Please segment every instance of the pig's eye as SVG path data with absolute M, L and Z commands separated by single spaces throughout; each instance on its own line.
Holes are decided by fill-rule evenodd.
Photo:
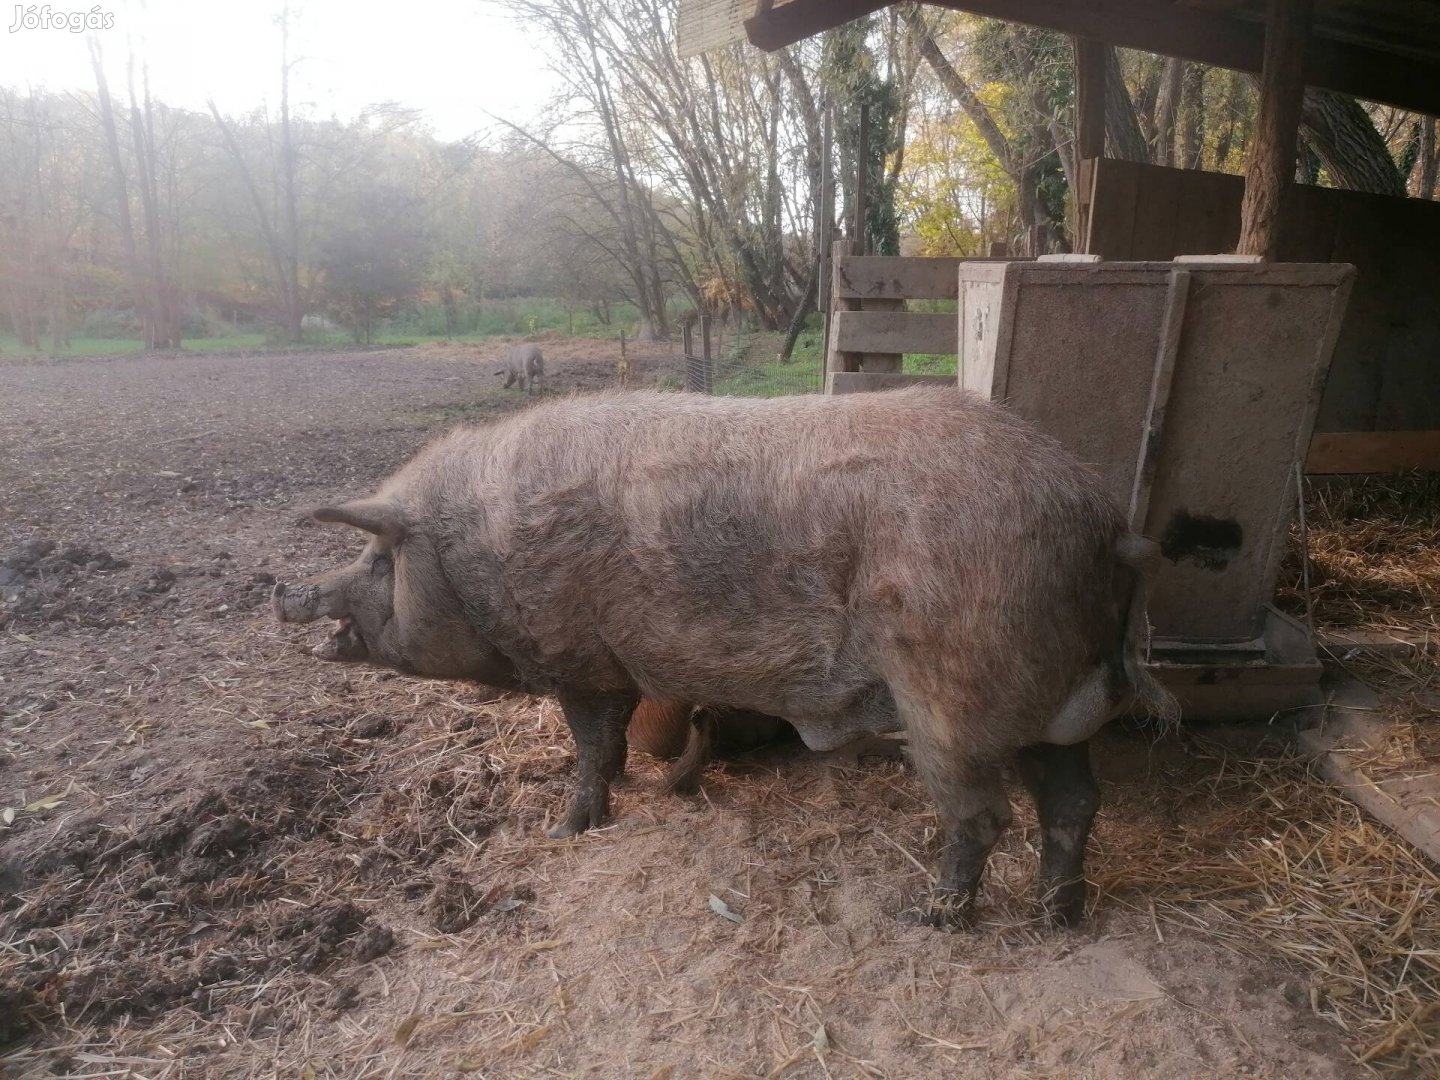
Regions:
M 392 572 L 393 568 L 392 560 L 389 556 L 379 555 L 371 563 L 371 572 L 372 576 L 384 576 L 388 575 Z

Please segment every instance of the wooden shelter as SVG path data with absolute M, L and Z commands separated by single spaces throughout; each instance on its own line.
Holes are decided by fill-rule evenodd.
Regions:
M 828 267 L 827 392 L 848 393 L 936 379 L 902 372 L 906 353 L 956 353 L 960 384 L 1005 401 L 1099 469 L 1138 530 L 1159 539 L 1165 557 L 1154 582 L 1152 664 L 1192 715 L 1241 715 L 1302 707 L 1318 700 L 1320 668 L 1310 632 L 1270 607 L 1302 462 L 1313 472 L 1359 472 L 1440 464 L 1440 203 L 1294 184 L 1304 89 L 1310 84 L 1416 111 L 1440 113 L 1440 0 L 943 0 L 942 6 L 1065 32 L 1072 37 L 1076 69 L 1075 153 L 1082 253 L 1026 259 L 875 258 L 852 240 L 837 242 Z M 1119 45 L 1257 74 L 1260 105 L 1244 178 L 1106 158 L 1106 49 Z M 771 51 L 888 5 L 877 0 L 684 0 L 679 30 L 681 52 L 691 55 L 737 39 Z M 956 299 L 960 316 L 906 310 L 916 299 Z M 863 204 L 863 167 L 855 181 Z
M 1153 261 L 1237 251 L 1280 262 L 1349 262 L 1359 272 L 1320 408 L 1309 466 L 1311 472 L 1391 471 L 1414 466 L 1440 468 L 1440 211 L 1440 203 L 1299 185 L 1293 182 L 1301 99 L 1308 84 L 1419 112 L 1440 115 L 1440 0 L 941 0 L 940 6 L 1051 29 L 1072 36 L 1076 63 L 1076 151 L 1082 251 L 1113 261 Z M 1110 159 L 1105 156 L 1105 47 L 1134 48 L 1256 74 L 1260 82 L 1260 108 L 1245 178 Z M 888 6 L 882 0 L 685 0 L 679 27 L 681 53 L 694 53 L 742 39 L 771 51 Z

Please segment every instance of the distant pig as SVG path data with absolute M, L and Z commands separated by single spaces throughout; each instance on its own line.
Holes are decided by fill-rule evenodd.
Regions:
M 609 785 L 625 762 L 627 722 L 640 698 L 749 710 L 789 721 L 811 749 L 829 750 L 864 736 L 904 730 L 916 769 L 937 804 L 942 830 L 937 885 L 922 910 L 927 923 L 955 926 L 970 916 L 989 852 L 1012 818 L 1000 768 L 1014 761 L 1038 805 L 1042 843 L 1039 894 L 1052 920 L 1069 923 L 1084 907 L 1084 846 L 1099 802 L 1086 740 L 1126 711 L 1166 711 L 1170 700 L 1142 665 L 1146 569 L 1156 546 L 1132 534 L 1098 478 L 1054 442 L 1002 407 L 953 389 L 932 387 L 853 395 L 744 399 L 636 391 L 554 401 L 480 428 L 459 429 L 435 441 L 369 497 L 317 510 L 315 518 L 364 530 L 371 538 L 356 563 L 300 585 L 275 587 L 274 610 L 281 621 L 339 620 L 323 656 L 557 697 L 577 744 L 579 791 L 548 835 L 564 838 L 602 824 L 609 811 Z
M 544 373 L 544 364 L 542 352 L 537 344 L 523 344 L 514 347 L 508 352 L 502 369 L 495 374 L 503 374 L 507 377 L 502 389 L 508 389 L 518 381 L 522 390 L 528 393 L 542 388 Z

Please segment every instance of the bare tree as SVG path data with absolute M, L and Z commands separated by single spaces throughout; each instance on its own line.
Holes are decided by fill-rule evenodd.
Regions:
M 96 80 L 100 120 L 112 169 L 112 192 L 136 309 L 141 312 L 146 348 L 163 349 L 179 347 L 180 335 L 178 304 L 165 253 L 166 245 L 164 224 L 160 212 L 157 175 L 159 164 L 155 127 L 155 107 L 148 90 L 148 77 L 140 95 L 135 86 L 135 55 L 131 52 L 127 65 L 129 108 L 128 138 L 133 178 L 120 139 L 120 128 L 104 68 L 102 51 L 96 38 L 90 38 L 91 61 Z M 131 208 L 132 186 L 140 204 L 144 251 Z
M 1014 185 L 1017 198 L 1017 207 L 1026 245 L 1036 254 L 1065 244 L 1060 235 L 1063 223 L 1053 220 L 1047 212 L 1039 191 L 1041 161 L 1033 148 L 1027 154 L 1002 130 L 997 119 L 975 90 L 941 51 L 924 17 L 914 5 L 905 5 L 903 17 L 925 62 L 971 120 Z M 1055 134 L 1046 118 L 1036 108 L 1034 136 L 1043 133 L 1046 140 L 1054 140 Z

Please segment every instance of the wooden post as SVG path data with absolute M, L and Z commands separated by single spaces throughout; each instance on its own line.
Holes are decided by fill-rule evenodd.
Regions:
M 1096 158 L 1104 156 L 1106 107 L 1105 86 L 1105 44 L 1086 38 L 1074 37 L 1072 41 L 1075 69 L 1076 91 L 1076 154 L 1078 158 Z
M 852 237 L 858 246 L 854 253 L 862 255 L 869 253 L 867 221 L 868 193 L 868 166 L 870 131 L 869 105 L 862 104 L 860 108 L 856 171 L 856 183 Z
M 817 310 L 828 312 L 831 287 L 830 276 L 832 268 L 831 255 L 834 227 L 833 124 L 833 108 L 827 103 L 823 116 L 820 190 L 817 194 L 819 202 L 819 234 L 817 238 L 817 255 L 821 261 L 819 281 L 817 291 Z
M 702 315 L 700 321 L 702 340 L 702 387 L 704 393 L 709 394 L 713 392 L 712 349 L 711 344 L 711 324 L 709 315 Z
M 1076 238 L 1080 250 L 1087 252 L 1091 195 L 1095 161 L 1105 155 L 1106 96 L 1106 45 L 1092 39 L 1073 37 L 1072 42 L 1075 73 L 1075 153 L 1077 190 L 1073 193 L 1077 220 Z
M 697 392 L 701 389 L 698 369 L 698 361 L 694 354 L 693 335 L 693 324 L 687 321 L 684 325 L 682 331 L 684 366 L 684 382 L 685 390 L 691 392 Z
M 862 304 L 859 300 L 835 297 L 833 272 L 829 307 L 827 312 L 826 327 L 826 371 L 859 371 L 859 358 L 857 354 L 849 353 L 841 353 L 835 348 L 834 312 L 839 311 L 860 310 Z M 834 259 L 858 253 L 856 241 L 849 239 L 834 241 L 831 250 L 833 271 Z
M 1283 205 L 1295 173 L 1298 129 L 1304 88 L 1303 69 L 1313 10 L 1313 0 L 1270 0 L 1264 49 L 1259 108 L 1246 175 L 1238 253 L 1274 260 L 1277 256 Z

